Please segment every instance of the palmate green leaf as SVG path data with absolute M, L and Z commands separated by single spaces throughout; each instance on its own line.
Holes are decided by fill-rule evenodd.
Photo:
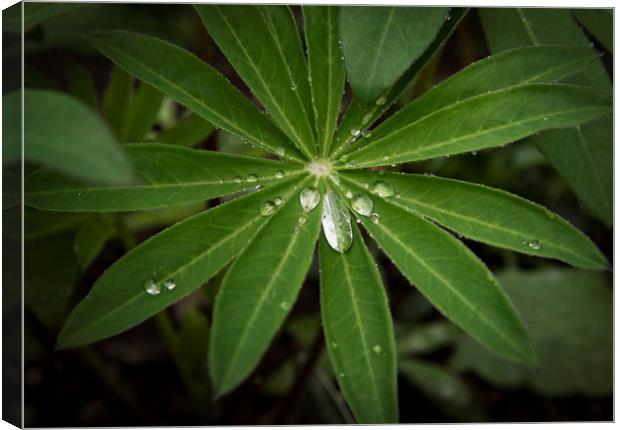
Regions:
M 378 139 L 442 108 L 488 92 L 533 83 L 551 83 L 573 74 L 597 58 L 589 47 L 553 46 L 529 46 L 505 51 L 477 62 L 450 77 L 415 100 L 375 128 L 367 139 L 362 139 L 357 142 L 360 146 Z
M 290 179 L 284 182 L 232 201 L 189 218 L 165 230 L 134 248 L 110 267 L 97 281 L 87 296 L 81 301 L 68 318 L 57 341 L 57 348 L 67 348 L 91 343 L 124 331 L 139 323 L 189 294 L 213 276 L 243 250 L 269 218 L 261 215 L 260 207 L 267 200 L 272 200 L 279 196 L 285 199 L 292 198 L 295 183 L 299 179 Z M 151 295 L 144 290 L 153 281 L 162 289 L 158 295 Z M 171 291 L 161 284 L 168 280 L 173 282 L 175 286 Z
M 268 7 L 229 5 L 196 5 L 195 7 L 210 34 L 237 72 L 267 109 L 276 123 L 307 157 L 317 153 L 312 125 L 309 120 L 311 112 L 306 110 L 310 105 L 305 63 L 294 20 L 287 6 L 272 6 Z M 284 34 L 288 35 L 286 39 L 280 39 Z
M 133 178 L 131 167 L 123 150 L 116 142 L 111 132 L 98 115 L 81 102 L 60 92 L 41 90 L 24 90 L 24 120 L 25 124 L 24 151 L 26 160 L 46 166 L 60 173 L 92 183 L 125 184 L 130 182 Z M 13 93 L 7 98 L 19 98 L 21 93 Z
M 102 108 L 103 114 L 108 124 L 119 140 L 122 140 L 123 128 L 125 122 L 129 107 L 132 101 L 134 82 L 133 77 L 125 71 L 117 66 L 112 68 L 110 80 L 104 94 Z
M 368 217 L 359 216 L 361 223 L 405 276 L 439 311 L 489 348 L 504 357 L 530 364 L 536 362 L 530 339 L 516 311 L 487 267 L 462 243 L 450 234 L 428 221 L 382 198 L 373 198 L 374 208 L 378 222 L 374 222 Z M 353 193 L 365 193 L 366 189 L 348 181 Z
M 158 142 L 187 147 L 190 147 L 196 145 L 208 137 L 214 130 L 213 124 L 194 114 L 190 114 L 180 119 L 173 127 L 172 127 L 161 132 L 157 137 Z
M 145 83 L 141 83 L 134 95 L 125 115 L 121 134 L 123 142 L 138 142 L 143 141 L 153 126 L 156 120 L 163 101 L 164 95 L 157 89 Z
M 550 130 L 540 135 L 535 137 L 536 144 L 541 153 L 547 158 L 557 171 L 569 173 L 563 176 L 586 207 L 593 211 L 595 215 L 609 226 L 613 224 L 613 120 L 612 115 L 607 115 L 572 129 Z M 570 144 L 570 148 L 565 147 Z
M 340 44 L 339 27 L 338 17 L 340 9 L 334 6 L 304 6 L 303 11 L 308 60 L 308 72 L 317 140 L 320 149 L 323 155 L 328 155 L 337 119 L 344 89 L 345 73 Z
M 585 145 L 582 133 L 577 128 L 560 133 L 546 132 L 532 138 L 543 154 L 568 182 L 577 196 L 590 210 L 608 225 L 612 224 L 612 214 L 609 203 L 612 199 L 610 179 L 613 173 L 611 164 L 606 161 L 611 158 L 611 152 L 607 152 L 607 157 L 601 158 L 597 156 L 613 146 L 606 133 L 590 133 L 590 139 Z M 570 10 L 537 8 L 521 9 L 517 8 L 480 9 L 480 15 L 486 37 L 492 52 L 498 52 L 518 46 L 548 44 L 561 44 L 590 46 L 590 42 L 572 17 Z M 612 84 L 600 59 L 565 81 L 592 87 L 611 94 Z M 605 131 L 612 128 L 611 116 L 608 124 L 604 126 Z M 566 154 L 571 154 L 569 159 Z
M 129 159 L 134 167 L 135 174 L 139 179 L 137 183 L 126 186 L 100 186 L 90 185 L 68 179 L 54 173 L 47 169 L 42 169 L 27 177 L 25 188 L 25 201 L 27 205 L 41 209 L 67 211 L 124 211 L 182 205 L 255 188 L 258 185 L 267 185 L 298 174 L 303 171 L 301 165 L 277 161 L 238 156 L 153 143 L 125 145 Z
M 443 108 L 383 137 L 352 153 L 349 159 L 354 166 L 367 167 L 422 160 L 442 156 L 458 154 L 507 144 L 545 129 L 566 127 L 584 123 L 611 111 L 611 99 L 592 89 L 562 84 L 530 84 L 483 94 Z
M 467 237 L 481 242 L 527 254 L 558 259 L 578 267 L 593 269 L 604 269 L 609 267 L 605 257 L 585 235 L 557 215 L 538 205 L 510 193 L 476 184 L 449 179 L 419 175 L 365 171 L 367 172 L 346 172 L 341 175 L 343 179 L 355 181 L 358 185 L 365 182 L 371 184 L 381 181 L 389 183 L 400 194 L 400 198 L 390 200 L 393 204 L 428 218 Z
M 365 105 L 380 98 L 424 51 L 432 43 L 443 23 L 448 9 L 437 7 L 349 7 L 341 7 L 340 20 L 340 30 L 347 73 L 353 92 Z
M 398 421 L 397 383 L 396 378 L 396 351 L 391 318 L 386 295 L 376 264 L 365 245 L 358 228 L 353 224 L 353 244 L 346 253 L 335 252 L 327 243 L 323 235 L 320 240 L 319 257 L 321 271 L 320 290 L 322 323 L 330 359 L 342 392 L 359 423 L 393 423 Z
M 266 150 L 288 159 L 302 160 L 302 154 L 289 142 L 285 135 L 220 74 L 207 64 L 183 49 L 153 37 L 124 31 L 106 31 L 90 36 L 89 40 L 105 55 L 120 66 L 140 79 L 158 89 L 216 126 L 226 130 Z
M 367 105 L 354 96 L 349 105 L 335 133 L 333 145 L 338 153 L 363 133 L 393 104 L 408 86 L 412 80 L 416 79 L 419 73 L 427 63 L 446 42 L 468 9 L 464 8 L 451 8 L 448 15 L 449 19 L 444 23 L 435 39 L 418 59 L 397 81 L 386 94 L 385 99 L 380 98 L 375 102 Z
M 308 214 L 303 211 L 296 193 L 284 203 L 277 213 L 270 217 L 266 224 L 228 270 L 222 282 L 215 302 L 209 364 L 213 382 L 220 394 L 224 394 L 236 388 L 254 369 L 295 302 L 311 262 L 315 246 L 320 230 L 321 211 L 320 205 Z
M 576 17 L 587 29 L 609 52 L 613 53 L 613 9 L 573 9 L 572 12 Z

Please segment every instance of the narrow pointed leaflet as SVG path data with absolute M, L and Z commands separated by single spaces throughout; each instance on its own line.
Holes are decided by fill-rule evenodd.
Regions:
M 578 267 L 593 269 L 604 269 L 608 267 L 606 259 L 596 246 L 582 233 L 559 216 L 534 203 L 504 191 L 466 182 L 449 179 L 419 175 L 367 171 L 342 173 L 342 178 L 347 181 L 354 181 L 358 186 L 363 183 L 376 184 L 386 183 L 396 191 L 399 197 L 390 199 L 391 203 L 433 220 L 467 237 L 481 242 L 527 254 L 558 259 Z
M 317 153 L 314 134 L 306 107 L 310 105 L 308 98 L 309 94 L 305 71 L 305 59 L 302 70 L 297 66 L 303 57 L 300 43 L 285 42 L 279 39 L 279 34 L 288 25 L 287 34 L 297 34 L 292 17 L 275 25 L 270 14 L 275 12 L 266 13 L 258 6 L 224 5 L 194 5 L 197 11 L 210 34 L 240 76 L 267 109 L 274 120 L 282 130 L 307 157 Z
M 383 198 L 373 198 L 376 217 L 360 217 L 361 222 L 374 239 L 405 276 L 439 311 L 489 348 L 502 356 L 528 364 L 534 364 L 535 358 L 530 338 L 515 309 L 489 270 L 464 244 L 436 225 L 392 203 L 396 197 Z M 349 182 L 352 192 L 365 193 L 366 189 Z
M 446 107 L 401 128 L 373 142 L 351 154 L 350 161 L 361 167 L 375 166 L 414 161 L 469 152 L 504 145 L 548 128 L 559 128 L 577 125 L 601 116 L 611 111 L 611 99 L 593 89 L 562 84 L 530 84 L 484 94 Z
M 71 313 L 60 334 L 57 344 L 60 349 L 91 343 L 127 330 L 187 295 L 207 281 L 243 250 L 269 218 L 261 214 L 262 205 L 279 197 L 286 199 L 292 198 L 296 179 L 272 186 L 198 214 L 167 229 L 134 248 L 104 272 L 87 295 Z
M 365 245 L 357 225 L 353 223 L 353 244 L 345 254 L 334 251 L 322 236 L 320 240 L 319 257 L 321 271 L 320 288 L 322 322 L 328 352 L 340 387 L 358 422 L 365 424 L 398 423 L 396 351 L 391 317 L 386 295 L 376 264 Z
M 269 216 L 267 223 L 256 236 L 252 242 L 235 261 L 228 270 L 222 282 L 215 303 L 209 362 L 211 376 L 219 394 L 224 394 L 236 388 L 254 369 L 293 306 L 309 268 L 320 229 L 321 210 L 320 205 L 306 214 L 300 203 L 297 192 L 285 201 L 280 197 L 273 200 L 273 205 L 282 207 Z
M 138 178 L 135 184 L 123 186 L 101 186 L 86 184 L 65 178 L 47 169 L 42 169 L 28 176 L 25 187 L 25 201 L 27 205 L 46 210 L 73 211 L 124 211 L 173 206 L 202 201 L 212 198 L 271 184 L 301 173 L 301 166 L 296 164 L 191 149 L 162 144 L 148 143 L 146 144 L 128 144 L 124 146 Z
M 101 52 L 128 72 L 161 91 L 218 127 L 228 131 L 239 137 L 283 158 L 299 160 L 303 158 L 297 149 L 289 143 L 285 135 L 272 123 L 225 78 L 209 65 L 183 49 L 154 37 L 124 31 L 95 32 L 88 40 Z
M 308 58 L 308 72 L 317 140 L 319 147 L 323 155 L 328 154 L 337 120 L 341 101 L 344 89 L 345 73 L 342 57 L 338 27 L 339 8 L 334 6 L 303 6 L 304 25 Z

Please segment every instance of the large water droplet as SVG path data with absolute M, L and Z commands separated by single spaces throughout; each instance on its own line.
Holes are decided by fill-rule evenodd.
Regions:
M 338 195 L 334 192 L 329 191 L 325 194 L 324 199 L 322 217 L 322 222 L 323 232 L 328 243 L 335 251 L 342 253 L 348 250 L 352 243 L 353 238 L 350 214 Z
M 377 194 L 378 196 L 386 198 L 386 197 L 390 197 L 394 195 L 394 187 L 389 183 L 385 181 L 376 181 L 373 185 L 372 189 L 373 193 Z
M 371 198 L 366 195 L 360 194 L 354 196 L 351 201 L 351 205 L 355 212 L 361 215 L 366 216 L 370 216 L 372 212 L 373 208 L 373 203 Z
M 255 174 L 251 174 L 246 178 L 247 182 L 253 183 L 257 181 L 258 179 L 257 175 Z
M 155 296 L 161 293 L 161 287 L 156 281 L 152 279 L 147 279 L 149 280 L 145 281 L 143 285 L 146 292 L 150 295 Z
M 165 281 L 163 285 L 166 290 L 170 291 L 176 288 L 176 283 L 174 279 L 169 279 Z
M 284 172 L 281 170 L 279 170 L 275 172 L 275 177 L 278 179 L 282 179 L 284 176 Z
M 275 210 L 275 203 L 271 201 L 267 201 L 263 203 L 262 204 L 260 208 L 260 214 L 263 216 L 269 216 L 273 214 Z
M 320 200 L 320 194 L 318 190 L 314 187 L 305 187 L 300 193 L 300 203 L 302 208 L 305 212 L 309 212 L 313 210 L 319 204 Z

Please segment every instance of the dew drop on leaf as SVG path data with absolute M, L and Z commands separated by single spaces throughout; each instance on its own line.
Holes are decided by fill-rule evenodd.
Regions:
M 290 305 L 286 302 L 281 302 L 279 305 L 280 309 L 287 311 L 290 309 Z
M 250 174 L 247 178 L 247 182 L 253 183 L 257 181 L 258 179 L 257 175 L 255 174 Z
M 169 279 L 165 281 L 163 285 L 166 290 L 170 291 L 176 288 L 176 283 L 174 279 Z
M 361 131 L 359 129 L 353 128 L 350 131 L 350 133 L 352 137 L 356 137 L 360 135 L 361 133 Z
M 337 349 L 338 348 L 338 344 L 336 342 L 332 342 L 331 345 L 333 349 Z
M 369 183 L 365 182 L 362 183 L 363 188 L 368 189 L 369 189 Z
M 372 113 L 367 113 L 362 119 L 362 124 L 364 125 L 368 123 L 371 119 L 373 115 Z
M 394 197 L 396 198 L 400 198 L 401 196 L 399 192 L 395 192 Z
M 274 202 L 276 206 L 280 206 L 284 203 L 284 199 L 281 197 L 276 197 L 274 200 Z
M 284 176 L 284 172 L 282 170 L 278 170 L 277 172 L 276 170 L 275 177 L 278 179 L 282 179 Z
M 260 214 L 263 216 L 269 216 L 273 214 L 275 210 L 275 203 L 271 201 L 267 201 L 263 203 L 262 204 L 260 208 Z
M 338 195 L 334 191 L 325 193 L 322 216 L 322 225 L 324 235 L 328 243 L 335 251 L 343 253 L 347 251 L 351 245 L 353 238 L 350 213 L 343 203 Z
M 318 190 L 314 187 L 305 187 L 300 193 L 300 203 L 302 208 L 305 212 L 309 212 L 313 210 L 319 204 L 320 198 L 320 194 Z
M 382 347 L 378 345 L 374 345 L 372 348 L 373 351 L 378 354 L 382 352 Z
M 345 193 L 345 196 L 349 199 L 351 199 L 353 196 L 352 192 L 349 190 L 348 189 Z
M 381 197 L 390 197 L 394 195 L 394 187 L 389 183 L 385 181 L 379 180 L 381 181 L 377 181 L 373 184 L 372 191 L 374 193 Z
M 242 178 L 240 176 L 236 176 L 233 181 L 236 183 L 237 183 L 237 184 L 242 182 Z
M 306 217 L 302 215 L 298 219 L 298 224 L 300 225 L 305 223 L 306 221 Z
M 534 250 L 539 250 L 541 247 L 540 242 L 537 240 L 533 240 L 528 243 L 528 245 L 529 247 Z
M 346 154 L 342 155 L 339 159 L 340 162 L 344 163 L 348 160 L 348 156 L 349 155 Z
M 363 216 L 370 216 L 372 212 L 373 208 L 373 203 L 371 198 L 366 195 L 360 194 L 354 196 L 351 201 L 351 205 L 354 211 Z
M 147 279 L 149 280 L 145 281 L 143 285 L 146 292 L 150 295 L 155 296 L 161 293 L 161 287 L 156 281 L 152 279 Z
M 281 157 L 283 157 L 284 156 L 286 152 L 285 148 L 281 147 L 278 147 L 276 150 L 276 154 Z
M 385 96 L 383 96 L 378 99 L 377 98 L 376 102 L 375 102 L 377 106 L 380 106 L 386 103 L 387 100 Z
M 370 215 L 370 219 L 372 223 L 377 224 L 379 223 L 380 219 L 379 215 L 377 213 L 373 213 Z

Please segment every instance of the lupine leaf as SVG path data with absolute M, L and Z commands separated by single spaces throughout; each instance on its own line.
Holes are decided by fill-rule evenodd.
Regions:
M 365 140 L 370 142 L 397 130 L 418 119 L 442 108 L 484 93 L 531 83 L 551 83 L 573 74 L 597 58 L 589 47 L 553 46 L 539 46 L 535 47 L 522 47 L 509 50 L 474 63 L 463 70 L 453 75 L 412 102 L 385 121 L 372 131 L 372 136 Z
M 609 112 L 611 107 L 609 98 L 592 89 L 561 84 L 531 84 L 488 93 L 471 98 L 461 103 L 455 103 L 420 119 L 373 142 L 351 154 L 350 160 L 362 167 L 414 161 L 443 156 L 451 155 L 504 145 L 548 128 L 561 128 L 580 124 Z
M 98 186 L 85 184 L 65 178 L 46 169 L 42 169 L 29 176 L 26 182 L 25 201 L 27 205 L 41 209 L 69 211 L 122 211 L 174 206 L 200 201 L 245 190 L 252 189 L 257 185 L 264 185 L 276 182 L 283 178 L 298 174 L 302 171 L 300 165 L 271 160 L 259 159 L 191 149 L 162 144 L 147 143 L 125 145 L 129 159 L 134 167 L 135 175 L 140 179 L 137 183 L 126 186 Z
M 27 125 L 25 129 L 24 144 L 25 158 L 29 161 L 44 165 L 60 173 L 93 183 L 124 184 L 131 182 L 132 178 L 131 167 L 123 150 L 116 142 L 111 132 L 98 115 L 81 102 L 63 93 L 43 90 L 24 90 L 24 120 Z M 7 97 L 20 97 L 20 93 L 13 93 Z
M 340 21 L 340 30 L 347 73 L 353 92 L 360 100 L 366 104 L 373 102 L 383 95 L 424 51 L 432 43 L 443 23 L 448 9 L 437 7 L 387 7 L 349 6 L 341 8 Z
M 145 83 L 141 83 L 136 91 L 128 108 L 123 122 L 122 137 L 122 142 L 139 142 L 144 141 L 147 134 L 153 126 L 157 118 L 164 96 L 160 91 Z
M 320 205 L 306 216 L 299 202 L 298 194 L 293 194 L 268 221 L 250 244 L 229 268 L 222 282 L 215 302 L 210 350 L 210 373 L 220 395 L 229 392 L 242 382 L 256 366 L 294 304 L 310 265 L 320 229 L 321 212 Z M 300 218 L 306 220 L 302 224 Z
M 359 423 L 392 423 L 398 421 L 398 409 L 396 381 L 396 355 L 392 321 L 385 291 L 376 264 L 366 247 L 358 228 L 353 224 L 354 237 L 352 247 L 346 253 L 338 253 L 329 246 L 322 235 L 320 242 L 319 257 L 321 270 L 320 289 L 322 321 L 329 355 L 341 390 Z
M 291 186 L 298 180 L 293 179 L 232 201 L 189 218 L 165 230 L 134 248 L 105 271 L 88 294 L 73 311 L 65 323 L 57 342 L 58 348 L 67 348 L 91 343 L 129 329 L 187 295 L 199 287 L 220 270 L 234 257 L 243 250 L 268 219 L 260 214 L 260 206 L 267 200 L 272 200 L 278 196 L 292 198 Z M 161 288 L 161 294 L 151 295 L 145 291 L 145 283 L 156 282 Z M 176 287 L 170 291 L 162 285 L 167 280 L 173 280 Z
M 274 120 L 286 134 L 307 156 L 316 153 L 315 138 L 306 108 L 310 104 L 305 96 L 309 94 L 304 61 L 303 70 L 299 65 L 304 56 L 298 40 L 282 41 L 278 36 L 286 29 L 287 34 L 295 33 L 296 29 L 292 16 L 280 21 L 275 29 L 269 14 L 256 6 L 224 5 L 195 5 L 196 9 L 212 37 L 235 69 L 267 109 Z
M 210 66 L 181 48 L 153 37 L 124 31 L 106 31 L 90 36 L 89 40 L 105 55 L 138 78 L 153 86 L 214 124 L 264 149 L 290 159 L 301 159 L 301 154 L 273 124 L 234 87 L 220 74 Z
M 532 364 L 535 360 L 530 338 L 513 306 L 489 270 L 465 245 L 448 233 L 430 222 L 382 198 L 373 198 L 375 212 L 378 216 L 378 223 L 372 222 L 369 217 L 359 216 L 360 221 L 405 276 L 439 311 L 489 348 L 499 354 L 517 361 Z M 349 182 L 354 193 L 365 193 L 365 189 Z
M 351 101 L 334 135 L 334 146 L 337 154 L 356 139 L 355 130 L 360 130 L 360 134 L 365 132 L 398 98 L 411 82 L 416 79 L 419 73 L 428 62 L 446 42 L 468 9 L 464 8 L 452 8 L 447 16 L 451 18 L 444 23 L 435 39 L 418 59 L 399 79 L 386 94 L 385 101 L 381 97 L 377 102 L 367 105 L 354 96 Z
M 598 41 L 610 52 L 613 53 L 613 9 L 573 9 L 572 12 L 577 18 Z
M 327 154 L 332 141 L 344 89 L 345 73 L 340 44 L 339 27 L 338 17 L 340 9 L 334 6 L 304 6 L 303 11 L 308 60 L 308 72 L 317 140 L 323 155 Z
M 99 110 L 99 105 L 96 87 L 92 76 L 90 72 L 82 63 L 75 61 L 70 61 L 67 66 L 67 76 L 68 92 L 88 105 L 95 110 Z
M 559 259 L 575 266 L 592 269 L 604 269 L 608 267 L 605 257 L 586 236 L 560 217 L 541 206 L 507 192 L 471 183 L 449 179 L 419 175 L 392 173 L 367 172 L 348 172 L 342 175 L 343 179 L 351 179 L 360 184 L 364 182 L 371 184 L 381 181 L 389 183 L 401 196 L 397 199 L 391 199 L 392 203 L 433 220 L 469 238 L 500 247 L 528 254 Z
M 194 114 L 190 114 L 180 119 L 173 127 L 172 127 L 161 132 L 157 137 L 156 141 L 163 143 L 180 146 L 189 147 L 196 145 L 208 137 L 213 132 L 214 128 L 212 124 L 200 117 Z
M 612 146 L 611 135 L 605 130 L 612 130 L 611 115 L 601 133 L 588 133 L 591 140 L 585 141 L 582 131 L 577 129 L 546 132 L 532 138 L 543 154 L 568 182 L 575 193 L 588 209 L 610 226 L 613 220 L 610 205 L 612 199 L 610 179 L 613 175 L 612 164 L 608 162 L 612 154 L 609 150 Z M 517 46 L 548 44 L 564 44 L 589 46 L 590 42 L 573 19 L 569 10 L 549 9 L 494 8 L 480 10 L 483 28 L 492 51 L 497 52 Z M 597 60 L 567 81 L 593 87 L 604 92 L 611 93 L 612 85 L 601 60 Z M 602 125 L 602 120 L 588 128 L 593 129 Z M 600 157 L 603 152 L 607 156 Z

